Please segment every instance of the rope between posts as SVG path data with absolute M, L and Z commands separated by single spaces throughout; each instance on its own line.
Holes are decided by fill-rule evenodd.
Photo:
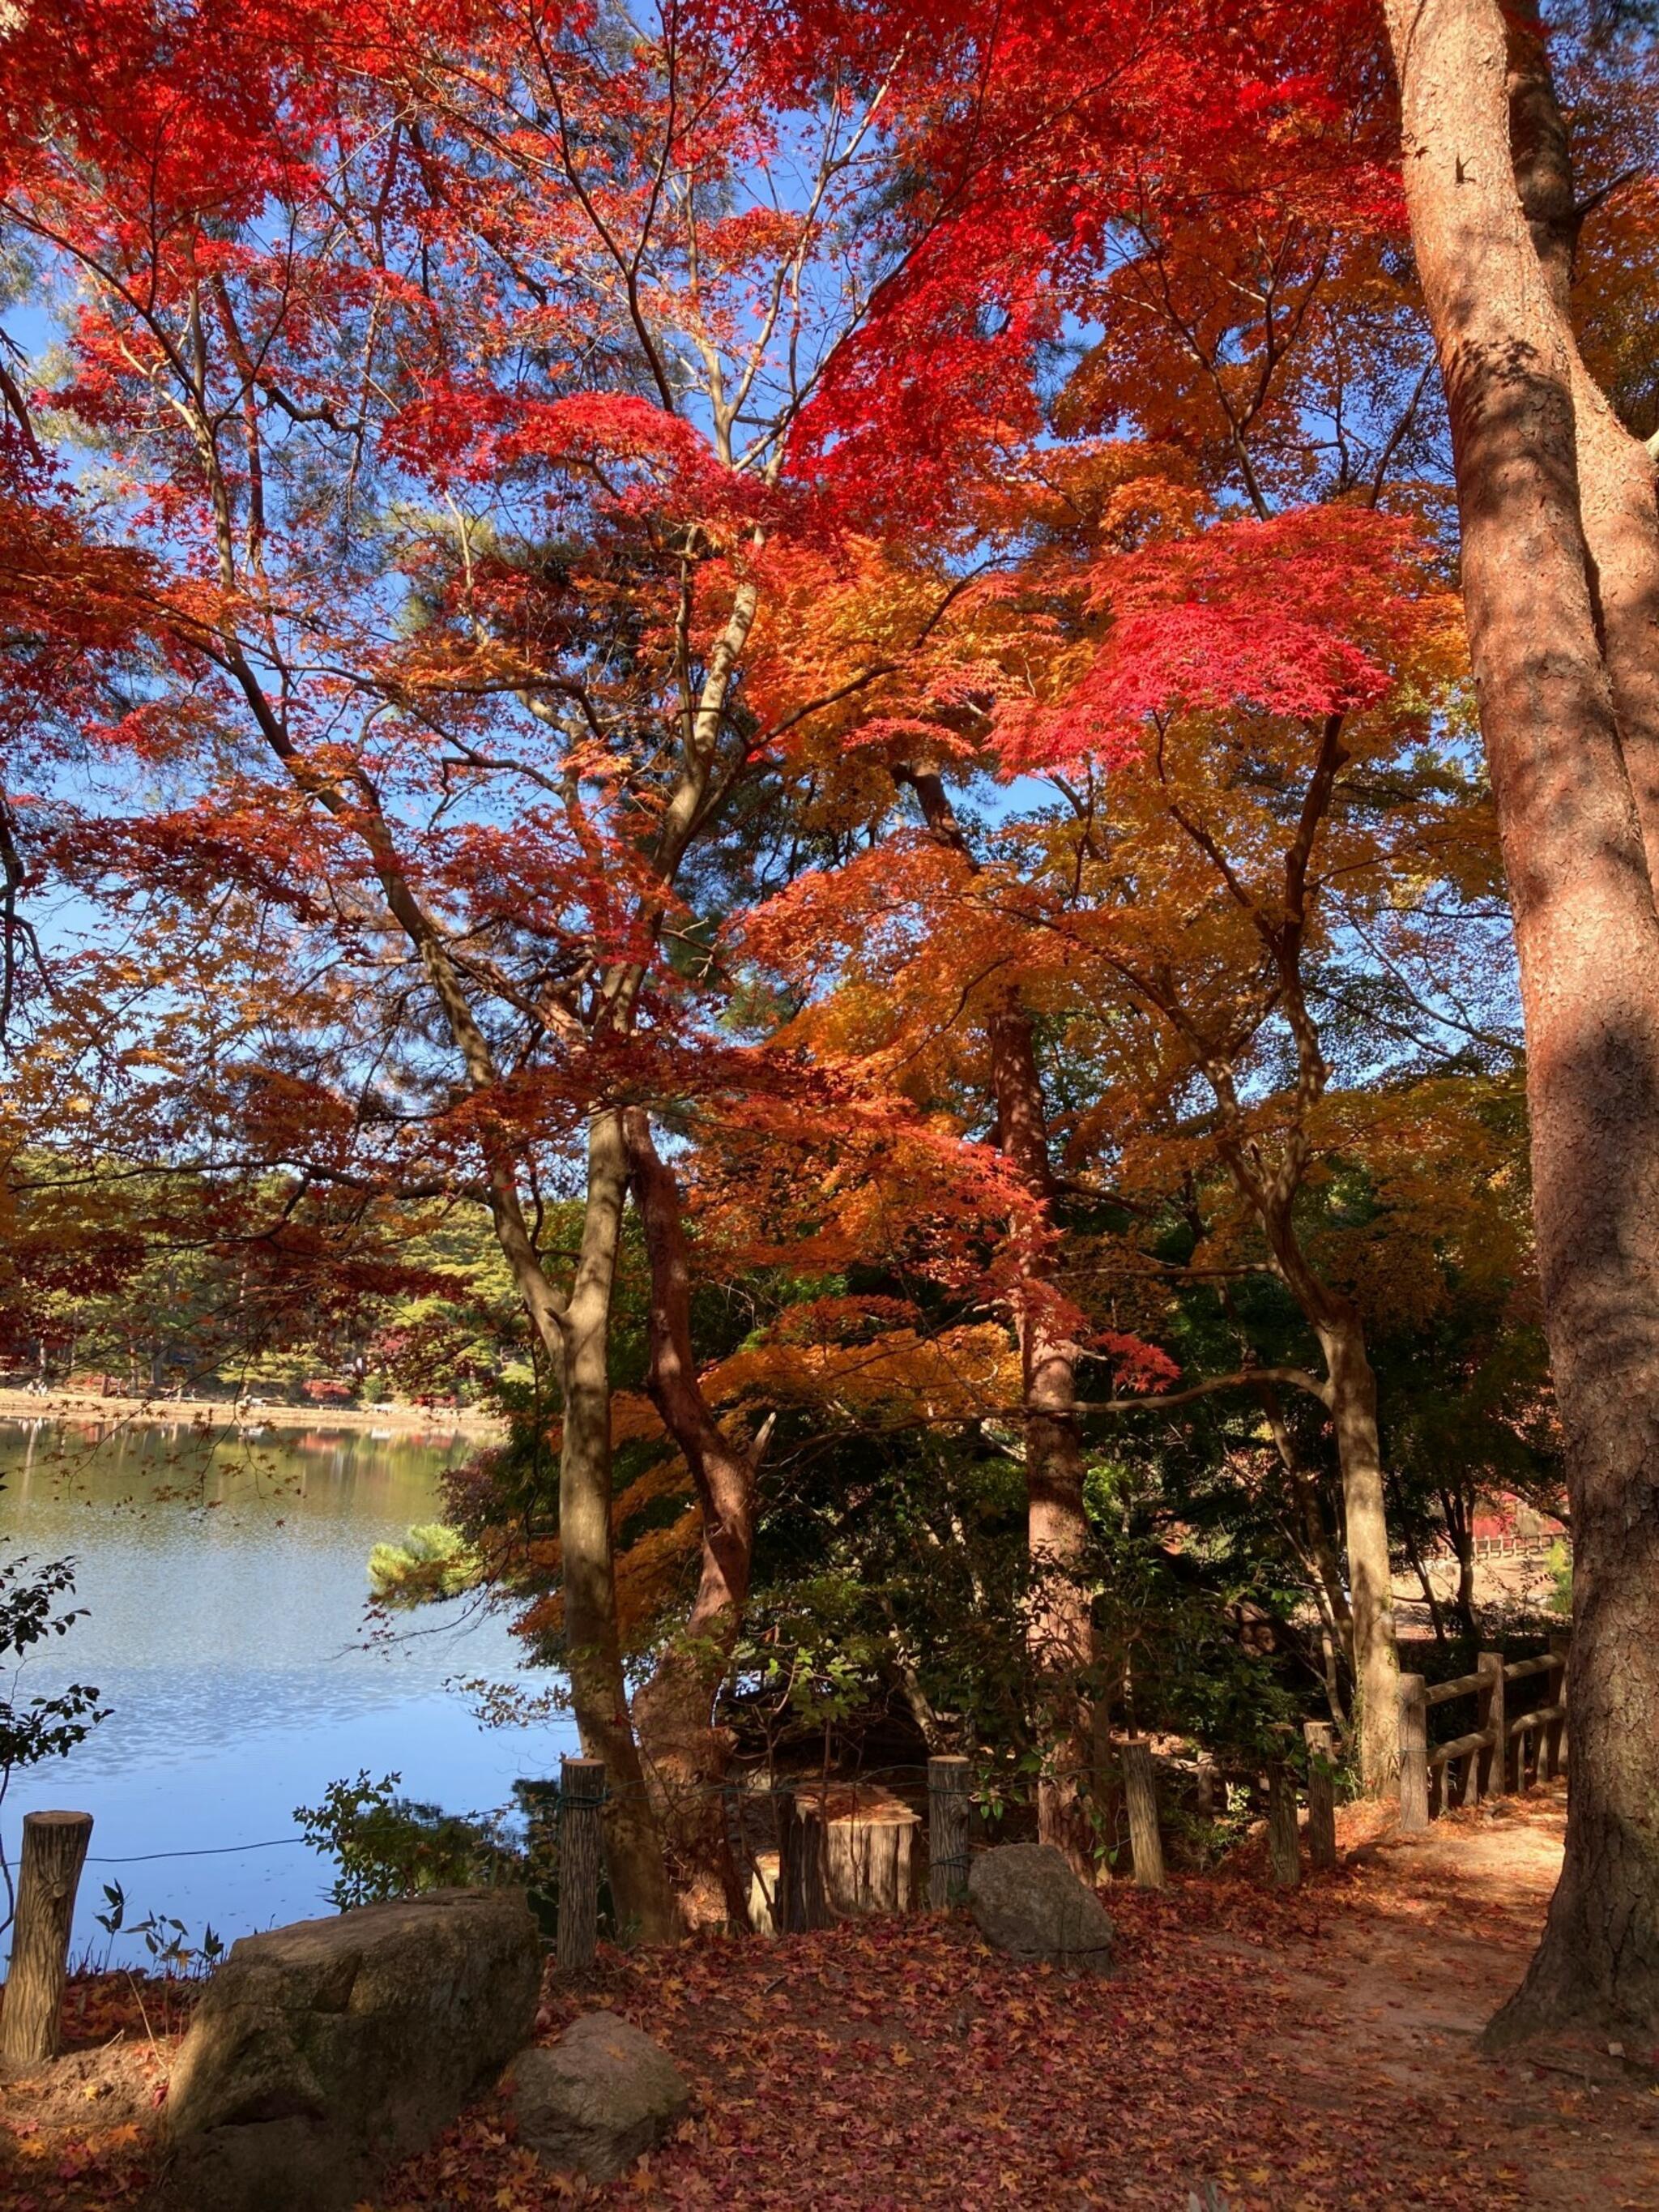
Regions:
M 133 1854 L 89 1854 L 83 1863 L 89 1866 L 121 1867 L 209 1856 L 232 1856 L 305 1844 L 312 1839 L 296 1831 L 281 1837 L 217 1846 L 191 1847 Z M 824 1786 L 823 1778 L 811 1772 L 788 1777 L 771 1790 L 752 1788 L 729 1781 L 696 1785 L 690 1792 L 676 1790 L 670 1794 L 712 1796 L 742 1804 L 755 1804 L 774 1795 Z M 604 1809 L 629 1797 L 650 1794 L 649 1784 L 627 1784 L 613 1787 L 608 1781 L 599 1793 L 561 1789 L 555 1802 L 555 1811 Z M 869 1770 L 853 1778 L 831 1778 L 828 1786 L 853 1792 L 889 1780 L 925 1781 L 927 1769 L 922 1764 L 913 1762 Z M 936 1864 L 962 1869 L 970 1863 L 969 1853 L 940 1858 Z
M 88 1865 L 132 1865 L 164 1860 L 238 1854 L 307 1842 L 307 1838 L 297 1832 L 282 1838 L 223 1846 L 190 1848 L 120 1856 L 106 1855 L 88 1855 L 84 1863 Z

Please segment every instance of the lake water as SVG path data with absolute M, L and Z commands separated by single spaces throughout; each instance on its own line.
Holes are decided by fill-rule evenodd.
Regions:
M 88 1615 L 27 1661 L 15 1694 L 48 1692 L 71 1680 L 96 1685 L 112 1715 L 65 1759 L 16 1776 L 0 1814 L 0 1831 L 14 1869 L 23 1813 L 52 1806 L 89 1810 L 95 1823 L 77 1911 L 76 1949 L 108 1941 L 94 1919 L 106 1880 L 120 1879 L 133 1920 L 153 1910 L 184 1919 L 193 1940 L 206 1923 L 224 1938 L 325 1911 L 332 1865 L 295 1837 L 294 1808 L 317 1804 L 332 1779 L 400 1772 L 403 1794 L 463 1813 L 509 1805 L 514 1780 L 556 1776 L 560 1751 L 575 1748 L 574 1723 L 486 1731 L 448 1681 L 476 1676 L 548 1688 L 551 1677 L 522 1669 L 505 1620 L 468 1598 L 392 1617 L 393 1636 L 374 1640 L 365 1618 L 370 1548 L 439 1515 L 438 1480 L 447 1464 L 477 1448 L 471 1439 L 285 1428 L 248 1437 L 155 1425 L 0 1421 L 0 1554 L 77 1559 L 76 1603 Z M 132 1963 L 143 1948 L 118 1939 L 112 1957 Z

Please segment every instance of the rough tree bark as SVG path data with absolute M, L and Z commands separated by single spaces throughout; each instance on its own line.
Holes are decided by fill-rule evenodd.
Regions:
M 1062 1851 L 1081 1877 L 1092 1879 L 1094 1866 L 1087 1784 L 1094 1769 L 1094 1729 L 1086 1685 L 1097 1656 L 1091 1593 L 1084 1575 L 1090 1537 L 1084 1497 L 1084 1455 L 1077 1415 L 1077 1348 L 1056 1321 L 1053 1269 L 1047 1253 L 1034 1249 L 1021 1265 L 1026 1287 L 1017 1317 L 1021 1353 L 1031 1595 L 1026 1626 L 1027 1647 L 1042 1706 L 1043 1766 L 1038 1783 L 1038 1837 Z M 1054 1194 L 1042 1088 L 1030 1020 L 1016 992 L 1010 992 L 988 1024 L 996 1143 L 1039 1206 L 1051 1208 Z M 902 775 L 915 791 L 930 833 L 975 872 L 978 869 L 939 774 L 920 766 Z
M 0 2008 L 0 2069 L 28 2068 L 56 2056 L 61 2047 L 61 2013 L 76 1897 L 93 1826 L 92 1815 L 79 1812 L 44 1810 L 25 1815 L 9 1972 Z
M 1527 1982 L 1492 2026 L 1499 2040 L 1567 2021 L 1650 2031 L 1659 2016 L 1659 1498 L 1651 1472 L 1659 1456 L 1659 929 L 1641 818 L 1649 777 L 1641 687 L 1653 678 L 1653 639 L 1632 586 L 1631 620 L 1613 619 L 1595 406 L 1564 313 L 1559 275 L 1540 258 L 1516 185 L 1510 100 L 1514 63 L 1498 0 L 1385 0 L 1401 89 L 1405 179 L 1417 259 L 1449 402 L 1462 535 L 1463 585 L 1470 647 L 1514 911 L 1527 1036 L 1535 1224 L 1544 1313 L 1563 1427 L 1575 1545 L 1574 1640 L 1568 1694 L 1573 1765 L 1565 1866 Z M 1521 85 L 1522 118 L 1536 106 Z
M 1644 442 L 1628 430 L 1586 368 L 1571 331 L 1571 286 L 1582 214 L 1577 199 L 1570 135 L 1555 90 L 1537 0 L 1512 0 L 1504 10 L 1511 163 L 1529 232 L 1566 344 L 1574 419 L 1580 517 L 1589 557 L 1589 588 L 1626 767 L 1642 830 L 1650 878 L 1659 882 L 1659 508 L 1652 458 Z
M 1086 1577 L 1089 1533 L 1084 1492 L 1085 1462 L 1076 1409 L 1076 1347 L 1055 1318 L 1052 1268 L 1041 1250 L 1030 1253 L 1021 1267 L 1026 1286 L 1019 1316 L 1031 1592 L 1027 1622 L 1027 1644 L 1042 1702 L 1045 1759 L 1038 1785 L 1038 1838 L 1061 1850 L 1079 1875 L 1093 1878 L 1087 1783 L 1093 1771 L 1093 1724 L 1087 1685 L 1097 1656 L 1092 1597 Z M 1030 1019 L 1012 994 L 991 1023 L 991 1060 L 997 1111 L 997 1143 L 1036 1202 L 1047 1210 L 1054 1197 L 1042 1086 Z
M 699 1386 L 690 1333 L 690 1265 L 678 1181 L 654 1146 L 646 1110 L 629 1107 L 623 1115 L 632 1184 L 642 1225 L 650 1272 L 648 1393 L 690 1471 L 702 1521 L 699 1584 L 687 1620 L 635 1702 L 635 1719 L 680 1881 L 682 1908 L 692 1927 L 724 1921 L 747 1925 L 747 1890 L 733 1858 L 720 1795 L 734 1740 L 714 1722 L 714 1707 L 741 1629 L 750 1585 L 754 1530 L 755 1453 L 729 1440 L 714 1419 Z

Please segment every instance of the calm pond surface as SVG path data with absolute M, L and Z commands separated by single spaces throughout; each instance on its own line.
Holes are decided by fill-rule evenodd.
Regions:
M 16 1776 L 0 1814 L 0 1831 L 14 1869 L 23 1813 L 54 1805 L 91 1811 L 96 1821 L 76 1913 L 76 1950 L 108 1941 L 92 1917 L 112 1877 L 125 1887 L 129 1921 L 153 1910 L 184 1919 L 194 1941 L 205 1922 L 224 1938 L 325 1911 L 332 1865 L 295 1837 L 294 1808 L 316 1804 L 332 1779 L 400 1772 L 403 1794 L 463 1813 L 508 1806 L 515 1778 L 556 1775 L 559 1751 L 575 1747 L 574 1723 L 485 1731 L 447 1680 L 519 1676 L 518 1650 L 503 1619 L 465 1599 L 396 1617 L 394 1638 L 367 1644 L 368 1556 L 374 1545 L 438 1516 L 440 1474 L 477 1446 L 471 1439 L 276 1428 L 252 1437 L 155 1425 L 0 1421 L 0 1555 L 75 1556 L 82 1620 L 27 1661 L 16 1691 L 24 1698 L 76 1680 L 95 1684 L 112 1715 L 66 1759 Z M 142 1957 L 142 1945 L 115 1943 L 117 1961 Z

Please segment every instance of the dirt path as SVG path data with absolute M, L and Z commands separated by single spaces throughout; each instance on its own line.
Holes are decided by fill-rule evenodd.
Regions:
M 1478 2050 L 1480 2030 L 1524 1974 L 1559 1871 L 1565 1811 L 1559 1790 L 1447 1815 L 1420 1841 L 1387 1837 L 1364 1848 L 1338 1879 L 1342 1905 L 1315 1944 L 1295 1946 L 1276 1963 L 1296 2002 L 1277 2039 L 1288 2095 L 1313 2112 L 1344 2102 L 1356 2080 L 1388 2083 L 1398 2095 L 1401 2117 L 1462 2151 L 1470 2205 L 1512 2202 L 1530 2207 L 1659 2208 L 1659 2078 L 1653 2051 L 1614 2054 L 1578 2040 L 1492 2057 Z
M 1566 2043 L 1492 2060 L 1477 2050 L 1479 2030 L 1523 1972 L 1559 1865 L 1563 1807 L 1552 1795 L 1446 1818 L 1420 1843 L 1367 1834 L 1364 1813 L 1346 1817 L 1344 1867 L 1285 1899 L 1264 1889 L 1245 1865 L 1230 1880 L 1181 1881 L 1160 1896 L 1119 1888 L 1109 1898 L 1122 1956 L 1109 1979 L 1081 1979 L 1016 1966 L 985 1950 L 968 1922 L 916 1916 L 858 1923 L 782 1942 L 719 1938 L 659 1954 L 605 1954 L 593 1985 L 577 1993 L 551 1984 L 539 2031 L 550 2039 L 578 2012 L 608 2005 L 670 2045 L 696 2087 L 699 2103 L 677 2138 L 606 2189 L 543 2172 L 516 2143 L 504 2104 L 491 2098 L 386 2183 L 376 2212 L 547 2212 L 574 2203 L 756 2212 L 1188 2212 L 1190 2194 L 1214 2187 L 1231 2212 L 1659 2211 L 1659 2080 L 1651 2051 L 1620 2056 Z M 172 2042 L 164 2022 L 152 2047 L 135 2019 L 124 2042 L 106 2043 L 123 1994 L 112 1978 L 82 2003 L 83 2051 L 48 2082 L 13 2085 L 0 2112 L 0 2204 L 33 2212 L 90 2212 L 143 2194 L 149 2122 Z M 88 2107 L 101 2098 L 113 2126 L 100 2130 Z

